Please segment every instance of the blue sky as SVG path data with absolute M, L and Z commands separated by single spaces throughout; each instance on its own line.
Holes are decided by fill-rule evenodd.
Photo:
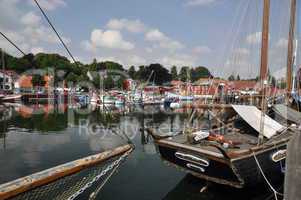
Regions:
M 196 66 L 201 65 L 208 66 L 213 73 L 221 76 L 233 73 L 239 73 L 244 76 L 255 75 L 257 71 L 259 59 L 259 46 L 261 26 L 262 0 L 136 0 L 87 0 L 38 0 L 63 37 L 75 57 L 82 62 L 89 63 L 95 57 L 98 61 L 111 60 L 122 63 L 124 66 L 148 64 L 158 62 L 167 67 L 174 65 L 179 66 Z M 0 0 L 0 30 L 4 32 L 26 52 L 36 53 L 40 52 L 59 53 L 68 57 L 35 5 L 32 0 Z M 273 51 L 270 56 L 270 66 L 278 70 L 285 64 L 285 43 L 287 38 L 289 1 L 277 0 L 271 0 L 271 47 Z M 1 47 L 13 54 L 18 55 L 15 49 L 1 38 L 0 43 Z

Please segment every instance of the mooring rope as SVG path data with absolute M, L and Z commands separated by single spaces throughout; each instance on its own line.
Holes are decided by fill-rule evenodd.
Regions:
M 277 195 L 281 196 L 285 196 L 281 193 L 280 193 L 274 188 L 265 175 L 263 171 L 257 158 L 255 153 L 253 151 L 253 156 L 259 169 L 261 173 L 261 174 L 268 185 L 273 192 L 276 200 L 278 200 L 278 199 Z

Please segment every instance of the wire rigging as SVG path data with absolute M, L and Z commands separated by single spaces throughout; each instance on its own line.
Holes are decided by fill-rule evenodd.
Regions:
M 46 14 L 45 12 L 40 5 L 37 0 L 33 0 L 36 4 L 39 9 L 44 17 L 45 17 L 46 20 L 53 30 L 64 47 L 71 58 L 76 65 L 77 65 L 77 63 L 74 57 L 71 52 L 68 48 L 64 41 L 63 40 L 54 26 L 47 15 Z
M 17 44 L 16 44 L 11 40 L 3 33 L 0 31 L 0 34 L 11 44 L 21 53 L 25 56 L 28 54 L 24 53 L 25 52 L 20 49 L 22 48 L 19 48 Z

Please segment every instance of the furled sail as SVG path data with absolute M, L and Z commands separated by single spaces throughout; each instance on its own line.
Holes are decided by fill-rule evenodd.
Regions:
M 237 112 L 238 115 L 242 117 L 245 122 L 246 122 L 252 127 L 259 133 L 260 132 L 261 112 L 259 109 L 254 106 L 238 105 L 232 105 L 233 109 Z M 285 129 L 286 128 L 271 118 L 269 116 L 265 115 L 264 124 L 264 131 L 263 135 L 268 139 L 272 137 L 278 133 Z

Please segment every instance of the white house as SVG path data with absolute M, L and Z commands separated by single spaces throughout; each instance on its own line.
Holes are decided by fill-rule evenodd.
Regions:
M 3 91 L 3 90 L 6 91 L 13 91 L 14 87 L 14 80 L 12 75 L 10 71 L 5 71 L 1 70 L 0 73 L 0 90 Z

